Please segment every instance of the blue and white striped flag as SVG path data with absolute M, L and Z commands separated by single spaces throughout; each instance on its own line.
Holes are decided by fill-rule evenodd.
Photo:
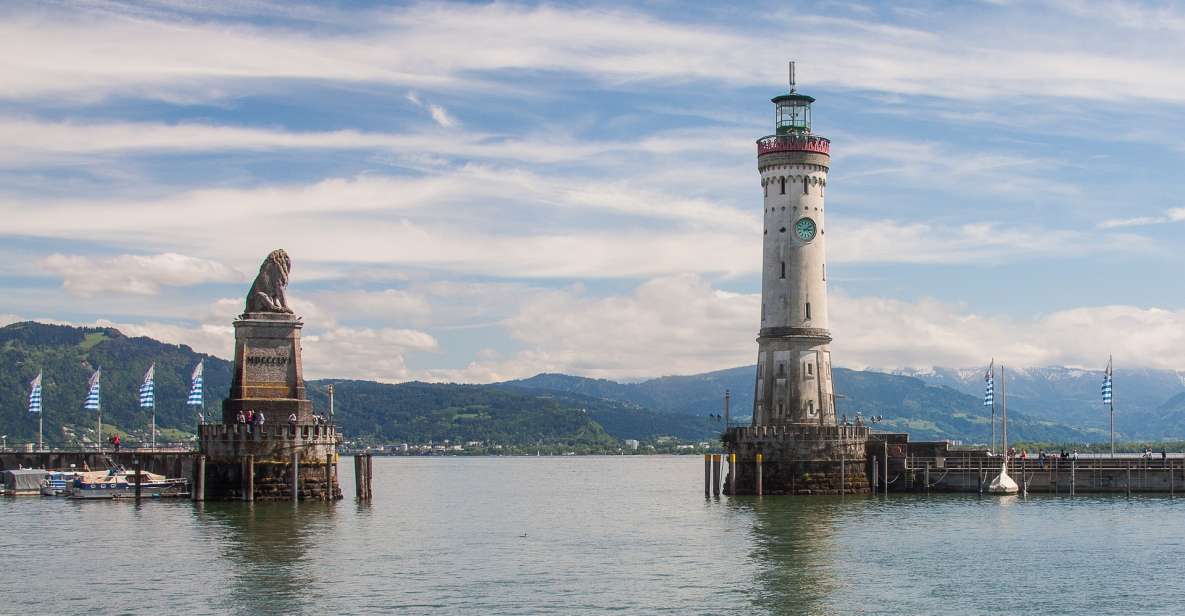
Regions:
M 140 408 L 152 408 L 155 406 L 154 385 L 154 374 L 155 364 L 152 364 L 146 373 L 142 384 L 139 389 L 140 403 Z
M 994 405 L 994 359 L 988 370 L 985 374 L 985 387 L 984 400 L 983 404 L 985 407 Z
M 30 384 L 29 407 L 28 409 L 29 413 L 42 413 L 42 374 L 40 371 L 36 378 Z
M 100 395 L 101 367 L 93 373 L 89 383 L 89 388 L 87 397 L 84 403 L 84 409 L 89 410 L 100 410 Z
M 1111 358 L 1110 357 L 1105 373 L 1101 391 L 1102 392 L 1103 404 L 1108 405 L 1112 404 L 1113 399 L 1112 394 L 1113 368 L 1113 363 Z
M 193 372 L 191 379 L 191 389 L 188 398 L 188 405 L 201 406 L 204 404 L 203 393 L 203 362 L 199 361 Z

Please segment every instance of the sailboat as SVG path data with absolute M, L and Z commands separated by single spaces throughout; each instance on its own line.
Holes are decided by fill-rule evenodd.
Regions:
M 1002 363 L 1000 374 L 1002 409 L 1002 460 L 1000 474 L 991 481 L 988 488 L 988 493 L 1006 495 L 1017 494 L 1019 490 L 1017 483 L 1008 475 L 1008 466 L 1007 415 L 1005 367 Z

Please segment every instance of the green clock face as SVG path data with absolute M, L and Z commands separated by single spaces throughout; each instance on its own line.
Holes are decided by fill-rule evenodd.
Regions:
M 816 223 L 810 218 L 805 217 L 798 220 L 794 225 L 794 229 L 798 237 L 804 241 L 810 241 L 816 236 Z

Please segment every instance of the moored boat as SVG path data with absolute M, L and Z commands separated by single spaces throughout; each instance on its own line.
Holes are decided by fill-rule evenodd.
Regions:
M 101 499 L 134 498 L 136 494 L 136 472 L 113 468 L 107 471 L 86 472 L 75 478 L 71 486 L 69 497 L 77 499 Z M 189 495 L 189 483 L 187 479 L 170 479 L 162 475 L 140 471 L 140 492 L 142 498 L 184 497 Z
M 71 470 L 69 471 L 49 471 L 46 477 L 41 483 L 41 494 L 44 496 L 68 496 L 74 479 L 82 475 L 82 472 Z

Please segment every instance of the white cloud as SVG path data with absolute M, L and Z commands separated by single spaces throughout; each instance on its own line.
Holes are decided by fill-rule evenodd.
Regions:
M 446 128 L 451 128 L 459 125 L 459 122 L 449 114 L 445 108 L 439 105 L 431 104 L 433 105 L 429 105 L 429 112 L 434 121 L 440 126 Z
M 1101 229 L 1108 229 L 1129 227 L 1159 225 L 1160 224 L 1185 221 L 1185 208 L 1176 208 L 1168 210 L 1163 216 L 1147 216 L 1117 219 L 1111 219 L 1104 221 L 1097 226 Z
M 512 336 L 527 348 L 509 357 L 477 358 L 463 369 L 428 371 L 434 379 L 486 382 L 525 377 L 541 372 L 563 372 L 599 378 L 630 379 L 701 372 L 754 363 L 759 295 L 724 293 L 694 275 L 652 279 L 627 296 L 588 297 L 578 289 L 538 295 L 506 322 Z M 832 291 L 830 302 L 835 364 L 860 369 L 977 365 L 992 356 L 1016 366 L 1093 366 L 1112 353 L 1126 365 L 1173 369 L 1185 366 L 1185 311 L 1127 306 L 1084 307 L 1022 318 L 974 313 L 962 305 L 924 299 L 913 302 L 876 297 L 856 297 Z
M 637 11 L 495 4 L 475 6 L 422 4 L 354 14 L 286 5 L 280 11 L 321 26 L 298 31 L 286 24 L 269 26 L 212 15 L 71 7 L 67 10 L 9 8 L 0 24 L 0 52 L 23 61 L 4 65 L 0 72 L 7 98 L 60 97 L 88 98 L 114 94 L 205 100 L 231 95 L 243 81 L 310 80 L 391 84 L 424 89 L 486 89 L 497 87 L 483 76 L 507 70 L 566 71 L 616 85 L 644 80 L 681 81 L 703 80 L 740 85 L 780 83 L 783 69 L 768 62 L 770 57 L 799 57 L 806 66 L 828 66 L 823 82 L 846 88 L 961 99 L 996 100 L 1000 92 L 1022 92 L 1026 95 L 1116 101 L 1124 97 L 1185 102 L 1185 81 L 1174 60 L 1181 48 L 1175 29 L 1163 25 L 1184 22 L 1179 11 L 1166 9 L 1154 15 L 1124 13 L 1123 26 L 1143 28 L 1144 42 L 1153 38 L 1165 46 L 1160 54 L 1147 54 L 1144 46 L 1107 44 L 1116 27 L 1109 11 L 1082 15 L 1068 28 L 1063 13 L 1052 11 L 995 11 L 957 25 L 926 19 L 929 30 L 802 13 L 743 22 L 748 29 L 665 21 Z M 781 36 L 789 19 L 796 25 L 794 37 Z
M 52 254 L 42 261 L 42 268 L 62 277 L 64 289 L 75 295 L 87 297 L 102 293 L 141 295 L 157 295 L 162 286 L 187 286 L 212 282 L 233 282 L 242 280 L 244 275 L 218 262 L 175 253 L 164 253 L 155 255 L 132 255 L 128 254 L 107 258 L 96 258 L 74 255 Z

